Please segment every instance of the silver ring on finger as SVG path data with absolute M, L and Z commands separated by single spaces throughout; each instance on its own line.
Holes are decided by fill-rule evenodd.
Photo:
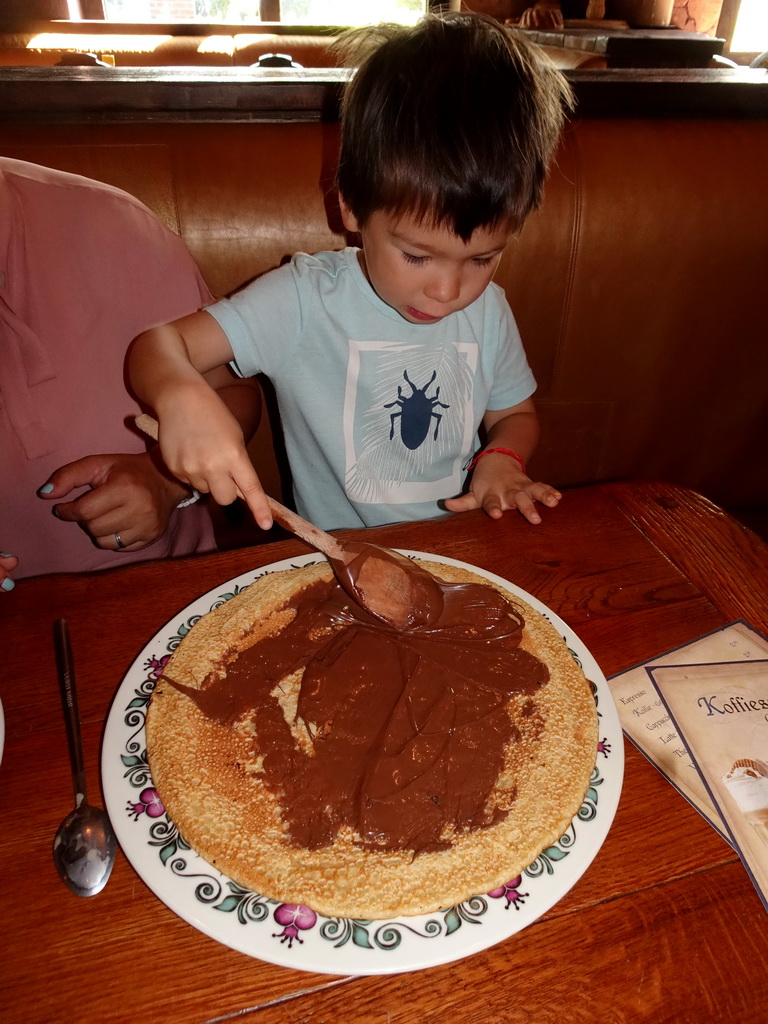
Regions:
M 113 536 L 117 547 L 117 549 L 122 549 L 126 547 L 126 546 L 121 537 L 119 533 L 115 533 Z

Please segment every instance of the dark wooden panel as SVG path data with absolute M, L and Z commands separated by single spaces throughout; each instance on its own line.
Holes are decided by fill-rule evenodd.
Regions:
M 331 121 L 337 119 L 339 91 L 350 72 L 336 69 L 248 69 L 236 67 L 116 68 L 24 67 L 0 69 L 0 120 L 20 122 L 233 121 Z M 577 116 L 730 117 L 768 117 L 768 71 L 763 69 L 641 70 L 572 70 L 566 73 L 577 97 Z

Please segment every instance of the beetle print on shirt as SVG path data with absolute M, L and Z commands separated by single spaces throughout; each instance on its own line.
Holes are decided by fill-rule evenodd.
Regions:
M 436 350 L 431 346 L 383 342 L 353 342 L 349 342 L 349 358 L 345 391 L 344 421 L 347 495 L 354 501 L 392 504 L 441 500 L 461 490 L 461 463 L 471 449 L 476 428 L 472 405 L 472 384 L 477 362 L 477 346 L 456 342 Z M 359 382 L 367 383 L 363 393 Z
M 399 384 L 397 398 L 392 402 L 385 404 L 385 408 L 399 407 L 399 411 L 390 414 L 390 441 L 395 437 L 395 420 L 400 418 L 400 432 L 403 443 L 411 450 L 418 448 L 428 438 L 432 418 L 436 421 L 433 440 L 437 439 L 442 414 L 436 411 L 436 407 L 448 409 L 449 405 L 439 401 L 440 386 L 432 398 L 425 393 L 435 379 L 438 371 L 434 371 L 424 388 L 417 388 L 408 376 L 407 369 L 402 375 L 412 391 L 409 395 L 403 395 L 401 386 Z

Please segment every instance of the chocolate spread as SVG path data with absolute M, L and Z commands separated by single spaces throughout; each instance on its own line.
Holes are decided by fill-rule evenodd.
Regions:
M 344 825 L 357 832 L 364 846 L 422 852 L 447 848 L 454 834 L 491 825 L 502 815 L 488 801 L 503 767 L 506 746 L 517 734 L 506 707 L 511 694 L 532 694 L 549 678 L 547 667 L 519 646 L 525 621 L 494 588 L 474 583 L 446 584 L 409 561 L 417 600 L 409 627 L 396 630 L 351 600 L 337 580 L 315 582 L 294 596 L 290 604 L 297 614 L 281 632 L 225 659 L 225 675 L 213 671 L 200 690 L 179 686 L 209 717 L 230 724 L 245 714 L 252 718 L 265 781 L 278 798 L 293 843 L 306 849 L 328 845 Z M 273 691 L 281 680 L 304 667 L 296 719 L 305 726 L 311 741 L 311 753 L 297 744 Z M 371 553 L 365 552 L 348 567 L 354 583 Z

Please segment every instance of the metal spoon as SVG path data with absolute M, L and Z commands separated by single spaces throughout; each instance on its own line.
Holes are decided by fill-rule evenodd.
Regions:
M 60 877 L 74 894 L 85 897 L 97 894 L 105 885 L 110 875 L 116 855 L 116 839 L 107 814 L 87 802 L 84 764 L 73 660 L 67 624 L 63 618 L 54 622 L 54 641 L 76 800 L 76 806 L 62 822 L 54 839 L 53 858 Z

